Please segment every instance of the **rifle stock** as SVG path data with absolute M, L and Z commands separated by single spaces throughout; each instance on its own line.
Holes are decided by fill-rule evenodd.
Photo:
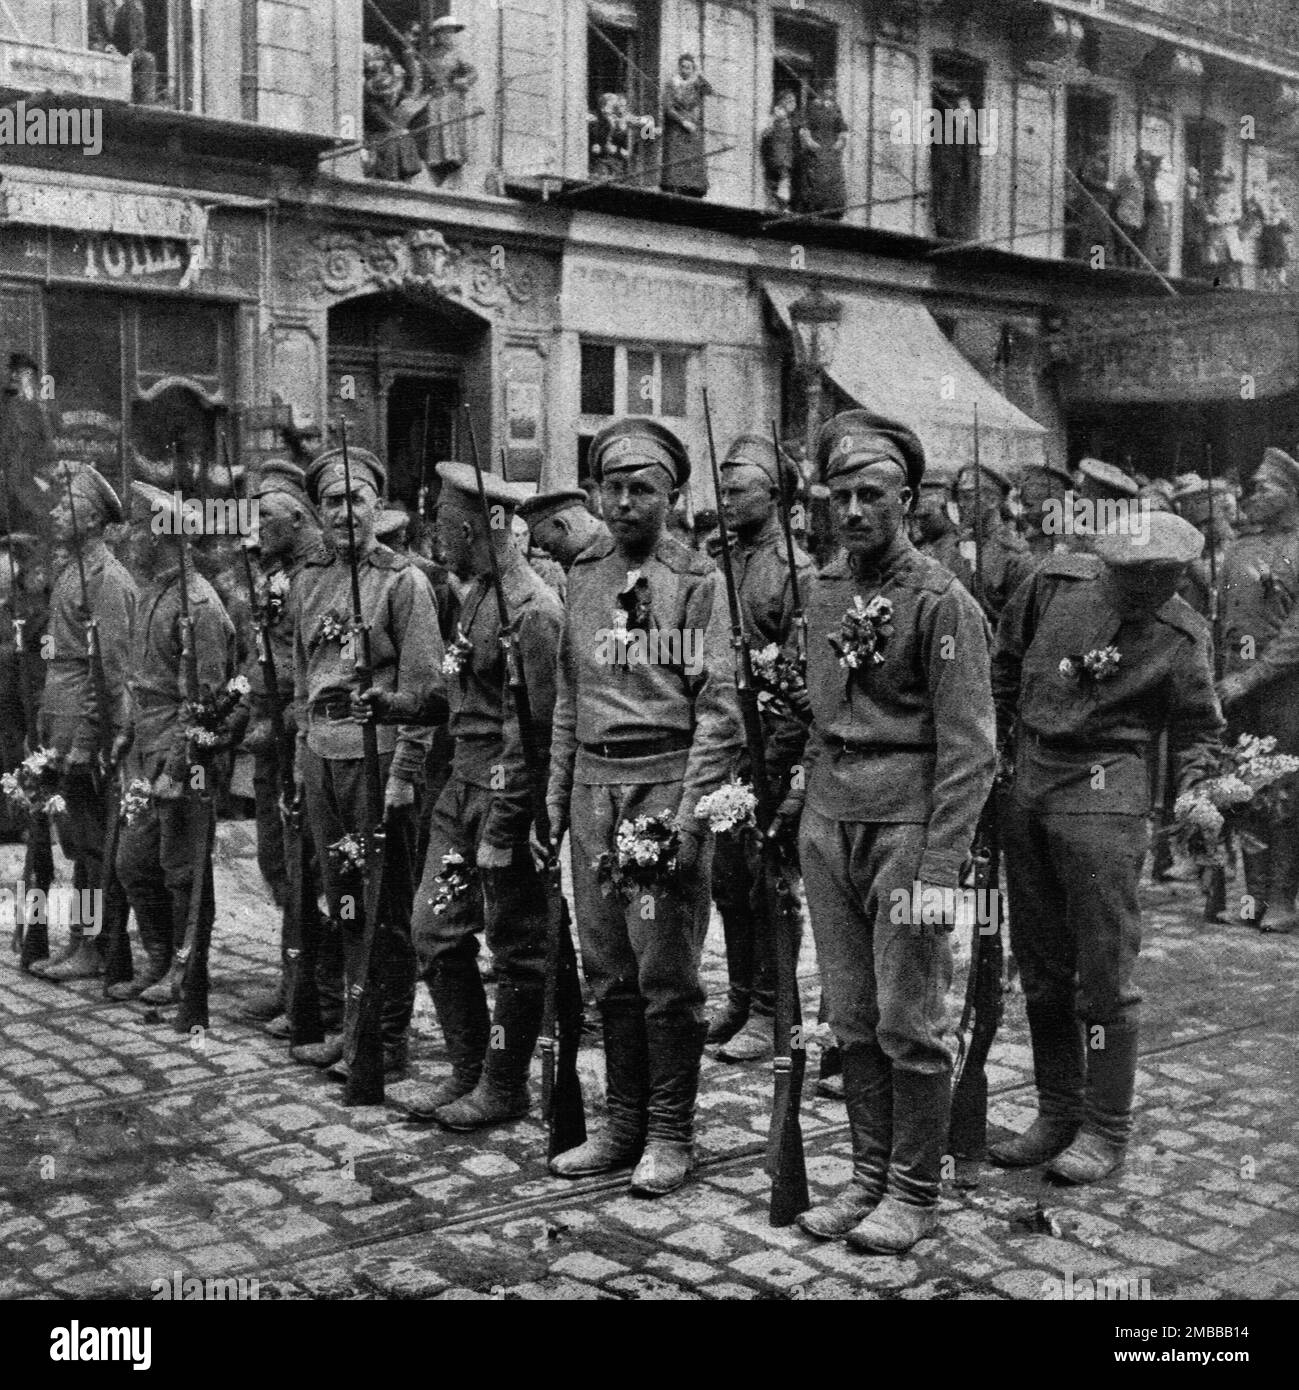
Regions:
M 349 986 L 350 1003 L 354 1003 L 348 1073 L 344 1091 L 344 1104 L 350 1106 L 382 1103 L 384 1096 L 382 1028 L 382 980 L 384 947 L 380 919 L 383 909 L 383 886 L 386 840 L 385 812 L 376 725 L 372 717 L 361 724 L 362 737 L 366 824 L 366 865 L 364 875 L 364 925 L 356 979 Z M 356 691 L 364 691 L 372 685 L 373 663 L 369 632 L 362 608 L 346 418 L 338 417 L 344 474 L 352 616 L 351 620 Z
M 766 765 L 765 742 L 730 550 L 730 537 L 721 503 L 722 491 L 707 388 L 703 396 L 712 477 L 717 498 L 720 548 L 736 668 L 736 683 L 756 803 L 761 857 L 761 911 L 766 920 L 758 925 L 773 934 L 777 976 L 777 996 L 773 1029 L 773 1108 L 769 1129 L 766 1168 L 772 1180 L 768 1222 L 773 1226 L 786 1226 L 810 1206 L 801 1127 L 801 1095 L 806 1060 L 797 977 L 797 939 L 790 888 L 776 859 L 777 850 L 768 835 L 777 812 Z
M 547 769 L 543 762 L 523 666 L 504 593 L 497 556 L 491 539 L 492 525 L 473 420 L 466 405 L 466 420 L 481 512 L 486 530 L 492 587 L 497 608 L 500 638 L 531 797 L 533 821 L 538 841 L 549 848 L 543 875 L 547 910 L 547 964 L 540 1037 L 543 1115 L 547 1124 L 547 1152 L 549 1158 L 583 1143 L 586 1137 L 585 1113 L 577 1062 L 581 1025 L 581 994 L 570 924 L 561 891 L 558 855 L 551 844 L 551 827 L 546 801 Z

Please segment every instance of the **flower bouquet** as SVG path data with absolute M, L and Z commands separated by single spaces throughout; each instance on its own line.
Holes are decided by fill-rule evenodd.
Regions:
M 1059 674 L 1065 679 L 1080 685 L 1096 684 L 1112 678 L 1117 672 L 1121 663 L 1121 654 L 1115 646 L 1107 646 L 1068 656 L 1062 659 L 1058 668 Z
M 468 658 L 473 653 L 473 643 L 465 634 L 462 627 L 458 624 L 454 638 L 446 647 L 442 663 L 442 674 L 449 677 L 459 674 Z
M 623 820 L 617 830 L 614 850 L 603 853 L 592 863 L 604 894 L 616 893 L 628 903 L 641 890 L 664 885 L 676 870 L 681 838 L 670 812 L 655 815 L 642 815 L 633 820 Z
M 357 875 L 364 872 L 366 865 L 366 847 L 362 837 L 349 832 L 327 847 L 331 863 L 341 876 Z
M 628 571 L 626 585 L 615 597 L 613 625 L 615 631 L 626 632 L 639 631 L 648 632 L 652 625 L 652 597 L 649 583 L 639 570 Z
M 436 878 L 438 886 L 432 905 L 434 915 L 441 915 L 448 911 L 454 902 L 469 892 L 473 882 L 473 871 L 459 852 L 452 851 L 442 856 L 442 868 Z
M 235 676 L 222 686 L 215 688 L 205 687 L 196 700 L 183 702 L 180 716 L 185 725 L 186 736 L 196 748 L 213 751 L 221 747 L 226 736 L 225 723 L 243 698 L 249 694 L 250 686 L 245 676 Z
M 728 833 L 745 827 L 756 827 L 757 799 L 750 786 L 733 780 L 699 799 L 695 809 L 696 818 L 707 821 L 710 830 L 715 833 Z
M 53 749 L 43 747 L 30 754 L 12 771 L 0 777 L 0 788 L 14 805 L 20 807 L 30 815 L 59 814 L 66 810 L 66 803 L 58 791 L 65 768 L 63 757 Z
M 829 637 L 830 644 L 837 654 L 840 666 L 853 672 L 874 664 L 882 664 L 885 659 L 884 651 L 893 633 L 893 605 L 889 599 L 878 595 L 868 603 L 864 603 L 860 595 L 854 595 L 853 606 L 843 614 L 838 635 Z
M 322 645 L 335 641 L 344 648 L 350 636 L 351 622 L 350 615 L 331 608 L 320 618 L 310 645 L 312 651 Z
M 1235 745 L 1225 752 L 1220 770 L 1178 797 L 1174 806 L 1174 824 L 1170 833 L 1201 868 L 1231 868 L 1231 864 L 1223 833 L 1244 806 L 1265 814 L 1276 811 L 1291 791 L 1280 784 L 1299 771 L 1299 757 L 1274 753 L 1276 738 L 1242 734 Z M 1255 837 L 1238 826 L 1233 827 L 1244 848 L 1251 851 L 1265 848 Z
M 147 779 L 136 778 L 131 780 L 124 794 L 121 805 L 121 814 L 126 825 L 135 825 L 151 805 L 151 785 Z
M 759 710 L 783 716 L 806 706 L 807 688 L 805 678 L 796 661 L 792 659 L 774 642 L 763 647 L 750 649 L 750 662 Z
M 290 590 L 291 582 L 287 573 L 282 570 L 275 570 L 263 580 L 261 587 L 261 606 L 267 625 L 274 626 L 283 614 Z

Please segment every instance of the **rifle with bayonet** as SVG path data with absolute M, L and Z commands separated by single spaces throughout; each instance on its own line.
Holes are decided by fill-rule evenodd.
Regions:
M 786 470 L 781 467 L 782 451 L 775 422 L 771 420 L 771 429 L 778 479 L 778 510 L 782 527 L 791 592 L 794 631 L 799 674 L 805 677 L 807 662 L 807 620 L 802 600 L 792 528 L 793 480 L 787 478 Z
M 986 1062 L 1003 1014 L 1002 977 L 1004 958 L 999 907 L 999 846 L 997 804 L 998 787 L 994 787 L 978 821 L 972 851 L 974 900 L 976 904 L 967 986 L 958 1030 L 949 1131 L 949 1149 L 958 1166 L 958 1182 L 973 1184 L 972 1166 L 986 1155 L 987 1101 Z M 975 479 L 974 566 L 975 600 L 985 609 L 982 500 L 978 413 L 975 406 L 973 466 Z
M 777 970 L 777 995 L 773 1030 L 773 1106 L 765 1165 L 772 1182 L 768 1221 L 774 1226 L 788 1225 L 810 1205 L 802 1138 L 800 1109 L 806 1054 L 796 972 L 798 933 L 793 896 L 770 834 L 777 810 L 767 768 L 765 740 L 730 549 L 730 538 L 721 502 L 722 490 L 707 389 L 703 398 L 712 475 L 717 498 L 721 564 L 727 596 L 738 699 L 742 716 L 755 800 L 761 859 L 759 912 L 766 916 L 757 929 L 772 933 Z
M 546 799 L 548 770 L 542 756 L 515 627 L 504 594 L 497 555 L 491 539 L 492 520 L 484 486 L 483 473 L 472 417 L 466 406 L 466 420 L 480 506 L 487 533 L 490 575 L 497 610 L 501 644 L 530 792 L 536 841 L 547 849 L 543 871 L 547 913 L 547 964 L 540 1041 L 542 1068 L 542 1110 L 548 1129 L 547 1155 L 550 1159 L 585 1142 L 586 1136 L 584 1107 L 577 1062 L 581 1028 L 581 997 L 575 949 L 561 889 L 558 847 L 553 844 Z
M 91 769 L 92 780 L 103 800 L 105 821 L 101 880 L 99 888 L 104 938 L 104 988 L 132 980 L 133 974 L 128 929 L 130 908 L 115 868 L 120 826 L 120 781 L 112 752 L 113 738 L 112 703 L 103 656 L 99 622 L 90 600 L 71 472 L 63 471 L 72 529 L 72 548 L 77 566 L 97 738 L 96 760 Z
M 294 740 L 287 730 L 273 647 L 272 622 L 268 602 L 260 596 L 249 548 L 242 537 L 239 545 L 254 627 L 257 654 L 276 761 L 286 876 L 286 895 L 282 920 L 282 951 L 285 980 L 285 1014 L 290 1026 L 289 1047 L 320 1043 L 324 1038 L 316 976 L 320 939 L 320 928 L 312 875 L 309 837 L 304 833 L 302 808 L 294 777 Z M 247 493 L 246 475 L 236 483 L 236 496 Z M 229 467 L 228 443 L 223 435 L 222 444 Z
M 380 920 L 384 911 L 384 872 L 386 845 L 386 814 L 375 717 L 371 716 L 361 722 L 365 821 L 364 922 L 356 975 L 348 987 L 350 1052 L 345 1051 L 348 1069 L 343 1102 L 351 1106 L 383 1103 L 384 1091 L 382 1016 L 384 937 Z M 374 666 L 369 632 L 362 605 L 346 419 L 340 415 L 338 422 L 343 463 L 351 602 L 351 628 L 355 691 L 358 695 L 372 687 Z
M 25 734 L 28 752 L 35 753 L 40 746 L 36 697 L 32 687 L 25 649 L 24 632 L 26 621 L 19 613 L 20 593 L 13 543 L 12 517 L 14 513 L 7 476 L 3 482 L 10 588 L 11 625 L 15 656 L 18 691 L 23 708 Z M 50 819 L 44 810 L 29 814 L 25 843 L 23 881 L 27 889 L 36 888 L 47 900 L 54 873 Z M 28 896 L 24 893 L 22 903 L 15 902 L 15 926 L 11 946 L 20 958 L 20 968 L 30 971 L 34 963 L 49 958 L 48 920 L 28 921 L 25 904 Z
M 1208 616 L 1211 632 L 1213 672 L 1215 682 L 1221 679 L 1224 667 L 1220 613 L 1217 554 L 1218 536 L 1215 472 L 1212 443 L 1205 440 L 1205 472 L 1208 491 L 1209 516 L 1207 546 L 1208 590 L 1207 598 Z M 1203 920 L 1213 922 L 1226 908 L 1227 883 L 1225 869 L 1218 865 L 1209 869 L 1206 875 Z M 1229 854 L 1235 855 L 1232 843 L 1230 827 L 1224 829 Z M 1166 767 L 1165 776 L 1170 775 L 1171 769 Z
M 210 771 L 206 758 L 198 754 L 193 740 L 186 738 L 186 794 L 190 795 L 195 809 L 190 884 L 185 933 L 181 947 L 176 951 L 174 965 L 180 972 L 180 1003 L 175 1030 L 185 1032 L 209 1025 L 208 1002 L 209 986 L 208 959 L 214 903 L 212 893 L 212 855 L 215 839 L 215 802 L 208 782 Z M 201 700 L 198 657 L 190 599 L 191 559 L 188 538 L 180 516 L 175 517 L 179 560 L 178 583 L 181 642 L 181 663 L 186 705 L 193 711 Z M 179 444 L 175 445 L 173 473 L 177 498 L 181 496 Z M 181 719 L 188 717 L 182 705 Z

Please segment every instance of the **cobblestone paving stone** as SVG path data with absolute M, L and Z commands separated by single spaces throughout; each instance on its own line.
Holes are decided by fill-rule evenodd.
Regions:
M 1138 977 L 1147 997 L 1136 1139 L 1123 1171 L 1087 1191 L 1048 1186 L 1038 1173 L 984 1169 L 977 1189 L 944 1188 L 941 1230 L 902 1260 L 868 1257 L 767 1224 L 762 1152 L 769 1101 L 769 1069 L 705 1061 L 700 1104 L 699 1175 L 679 1192 L 653 1203 L 631 1198 L 623 1175 L 566 1183 L 545 1174 L 543 1127 L 535 1120 L 472 1137 L 408 1123 L 394 1107 L 343 1108 L 340 1088 L 317 1072 L 290 1064 L 284 1047 L 237 1018 L 239 1000 L 269 979 L 276 923 L 260 887 L 246 825 L 222 825 L 218 851 L 212 1029 L 186 1037 L 172 1031 L 168 1012 L 106 1003 L 96 981 L 61 987 L 22 975 L 9 957 L 0 970 L 0 1297 L 149 1297 L 152 1281 L 174 1275 L 256 1277 L 261 1298 L 897 1299 L 1040 1298 L 1048 1280 L 1148 1280 L 1150 1296 L 1271 1299 L 1299 1297 L 1299 1146 L 1295 1125 L 1298 941 L 1199 922 L 1198 896 L 1185 885 L 1146 887 L 1146 945 Z M 989 1071 L 992 1127 L 1023 1128 L 1033 1113 L 1023 999 L 1011 993 Z M 814 1201 L 847 1179 L 849 1150 L 841 1105 L 811 1095 L 818 1050 L 812 1046 L 803 1120 Z M 446 1070 L 439 1032 L 422 989 L 413 1032 L 413 1079 L 388 1088 L 391 1099 Z M 710 994 L 725 991 L 720 931 L 714 922 L 704 964 Z M 602 1055 L 593 1045 L 580 1058 L 589 1110 L 602 1094 Z M 815 966 L 808 940 L 801 965 L 808 1017 L 815 1016 Z M 16 879 L 21 850 L 0 846 L 0 882 Z

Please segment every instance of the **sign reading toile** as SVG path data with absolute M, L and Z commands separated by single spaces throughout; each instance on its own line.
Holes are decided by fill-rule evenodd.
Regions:
M 1090 306 L 1070 310 L 1055 350 L 1062 363 L 1062 388 L 1069 402 L 1129 403 L 1250 399 L 1280 394 L 1299 386 L 1299 295 L 1242 293 L 1230 295 L 1197 295 L 1118 306 Z
M 207 231 L 207 210 L 193 199 L 139 191 L 133 186 L 114 189 L 106 181 L 49 181 L 48 176 L 34 177 L 25 171 L 9 169 L 0 174 L 0 222 L 197 243 L 205 242 Z

